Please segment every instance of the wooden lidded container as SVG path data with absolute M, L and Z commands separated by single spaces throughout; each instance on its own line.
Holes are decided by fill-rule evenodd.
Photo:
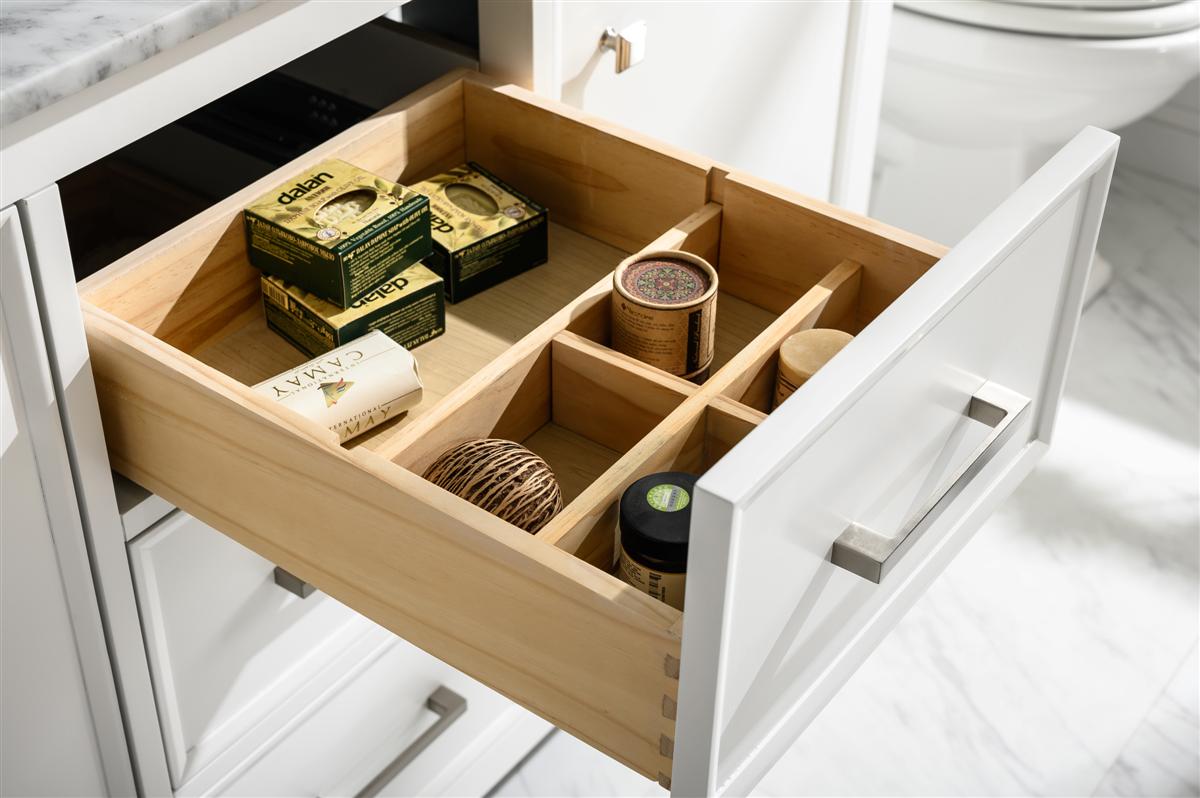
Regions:
M 704 374 L 713 360 L 718 279 L 716 270 L 703 258 L 688 252 L 676 250 L 654 250 L 633 255 L 620 263 L 614 273 L 614 289 L 612 299 L 612 341 L 614 349 L 675 375 L 689 379 Z
M 773 407 L 777 407 L 789 396 L 809 379 L 853 339 L 852 335 L 836 329 L 815 328 L 798 332 L 786 338 L 780 349 L 776 384 Z

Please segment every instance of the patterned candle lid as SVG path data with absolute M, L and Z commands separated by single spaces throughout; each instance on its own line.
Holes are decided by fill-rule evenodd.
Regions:
M 707 292 L 711 284 L 710 276 L 699 266 L 691 262 L 674 258 L 652 258 L 630 264 L 621 275 L 621 284 L 626 293 L 636 299 L 662 305 L 677 305 L 695 302 Z

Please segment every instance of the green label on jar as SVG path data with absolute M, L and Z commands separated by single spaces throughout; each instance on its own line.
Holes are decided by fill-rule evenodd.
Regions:
M 679 486 L 671 484 L 659 484 L 651 488 L 646 495 L 649 505 L 654 509 L 665 512 L 674 512 L 686 508 L 690 502 L 690 495 L 686 490 Z

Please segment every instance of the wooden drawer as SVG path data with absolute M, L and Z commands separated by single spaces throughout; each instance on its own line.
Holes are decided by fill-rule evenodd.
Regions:
M 1033 463 L 1049 439 L 1115 153 L 1116 137 L 1087 129 L 953 251 L 741 174 L 468 72 L 440 80 L 79 284 L 111 459 L 116 469 L 413 643 L 682 795 L 744 791 L 757 780 Z M 551 207 L 550 263 L 449 309 L 447 335 L 416 350 L 428 390 L 422 405 L 389 427 L 344 449 L 324 430 L 256 396 L 245 386 L 304 360 L 262 323 L 256 272 L 246 263 L 239 210 L 265 188 L 326 157 L 341 158 L 407 183 L 472 158 Z M 608 350 L 609 272 L 625 254 L 649 246 L 686 248 L 713 261 L 721 275 L 715 372 L 701 387 L 688 384 Z M 668 467 L 704 471 L 695 499 L 686 614 L 654 601 L 610 576 L 615 501 L 624 487 L 641 475 Z M 422 467 L 452 442 L 487 434 L 522 440 L 549 460 L 563 481 L 569 504 L 534 537 L 423 481 Z M 833 362 L 770 417 L 763 414 L 777 348 L 790 332 L 813 325 L 842 327 L 858 336 Z

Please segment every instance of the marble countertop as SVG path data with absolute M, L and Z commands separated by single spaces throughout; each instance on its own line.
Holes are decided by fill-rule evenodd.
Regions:
M 5 0 L 0 6 L 0 124 L 7 125 L 220 24 L 260 4 L 263 0 Z

